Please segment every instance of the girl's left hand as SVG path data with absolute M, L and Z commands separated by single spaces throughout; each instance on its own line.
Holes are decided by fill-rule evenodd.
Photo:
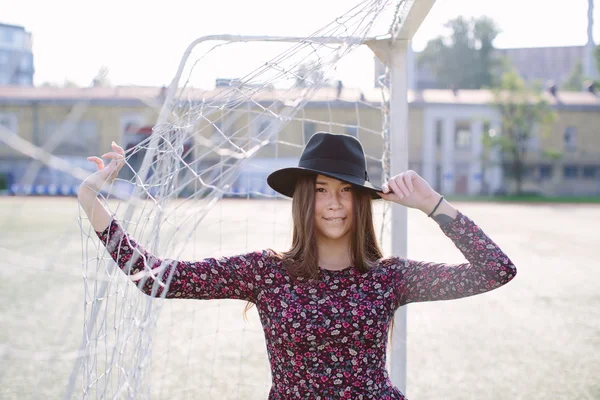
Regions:
M 394 202 L 407 207 L 421 210 L 425 212 L 429 209 L 432 202 L 437 202 L 441 196 L 432 189 L 428 183 L 413 170 L 409 170 L 389 179 L 382 187 L 383 192 L 379 195 L 385 200 Z

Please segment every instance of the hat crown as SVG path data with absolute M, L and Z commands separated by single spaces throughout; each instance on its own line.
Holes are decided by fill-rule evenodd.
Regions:
M 378 193 L 382 190 L 376 187 L 370 182 L 366 168 L 366 157 L 362 146 L 358 139 L 352 136 L 343 134 L 335 134 L 324 132 L 316 132 L 308 141 L 302 153 L 297 167 L 291 167 L 280 169 L 271 173 L 267 178 L 267 182 L 271 188 L 285 196 L 292 197 L 299 177 L 308 174 L 322 174 L 356 186 L 371 190 L 371 198 L 376 199 L 381 198 Z
M 316 132 L 309 140 L 300 158 L 300 165 L 305 161 L 319 159 L 336 160 L 354 164 L 366 172 L 366 160 L 363 148 L 360 142 L 353 136 L 342 134 L 335 134 L 324 132 Z

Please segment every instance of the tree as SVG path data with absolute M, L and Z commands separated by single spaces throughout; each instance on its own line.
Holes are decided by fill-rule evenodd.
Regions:
M 503 153 L 503 167 L 505 176 L 512 176 L 516 184 L 516 191 L 518 195 L 522 194 L 522 186 L 525 169 L 525 162 L 531 140 L 537 129 L 541 135 L 545 135 L 551 127 L 556 117 L 551 105 L 546 99 L 542 87 L 538 84 L 526 85 L 514 69 L 503 74 L 499 87 L 493 89 L 493 106 L 499 111 L 501 120 L 501 134 L 488 139 L 488 146 L 499 146 Z
M 58 83 L 47 81 L 44 82 L 39 85 L 40 87 L 49 88 L 76 88 L 80 86 L 75 83 L 76 82 L 66 79 L 62 83 Z
M 110 87 L 111 85 L 110 80 L 109 82 L 108 76 L 109 70 L 107 66 L 101 66 L 95 77 L 93 78 L 91 86 L 94 87 Z
M 495 85 L 494 78 L 497 73 L 497 69 L 501 67 L 501 61 L 494 56 L 493 42 L 500 32 L 495 22 L 491 19 L 485 16 L 477 18 L 466 19 L 461 16 L 447 22 L 445 26 L 451 33 L 447 36 L 440 36 L 429 41 L 425 49 L 419 57 L 419 63 L 431 69 L 438 81 L 443 87 L 450 88 L 477 89 L 484 87 L 491 87 Z
M 596 63 L 596 67 L 599 72 L 600 70 L 600 45 L 597 45 L 595 48 L 594 54 Z
M 584 75 L 583 66 L 583 62 L 578 62 L 575 66 L 568 78 L 565 80 L 561 88 L 566 91 L 581 91 L 584 86 L 586 80 Z
M 299 64 L 296 74 L 296 85 L 299 87 L 305 87 L 310 86 L 315 83 L 320 82 L 325 83 L 325 75 L 321 65 L 317 62 L 313 61 L 303 63 Z

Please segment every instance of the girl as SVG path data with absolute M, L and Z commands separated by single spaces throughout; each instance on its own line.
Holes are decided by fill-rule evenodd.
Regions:
M 89 157 L 98 170 L 83 182 L 78 193 L 79 201 L 98 236 L 120 268 L 133 278 L 144 293 L 156 297 L 206 299 L 240 299 L 256 305 L 264 331 L 271 369 L 272 383 L 269 399 L 406 399 L 391 382 L 386 369 L 387 334 L 395 312 L 401 306 L 413 302 L 454 299 L 490 291 L 509 282 L 516 274 L 515 266 L 497 245 L 471 220 L 453 207 L 413 170 L 390 178 L 380 189 L 369 182 L 363 149 L 358 140 L 351 136 L 318 132 L 313 135 L 304 149 L 298 166 L 275 171 L 268 178 L 268 184 L 279 193 L 292 198 L 293 235 L 291 248 L 282 254 L 270 249 L 230 257 L 210 258 L 194 262 L 162 259 L 148 252 L 128 235 L 97 198 L 100 188 L 114 179 L 124 162 L 124 150 L 113 142 L 113 151 L 101 156 L 113 160 L 106 167 L 99 157 Z M 376 240 L 372 219 L 371 200 L 380 198 L 420 210 L 436 221 L 469 262 L 455 265 L 414 261 L 396 257 L 384 258 Z

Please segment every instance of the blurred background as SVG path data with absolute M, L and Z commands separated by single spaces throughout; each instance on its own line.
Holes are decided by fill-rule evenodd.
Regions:
M 438 0 L 413 39 L 409 63 L 409 165 L 446 195 L 469 196 L 524 195 L 554 197 L 577 197 L 579 202 L 600 196 L 600 121 L 598 88 L 600 51 L 594 42 L 600 31 L 595 21 L 600 15 L 592 0 L 571 1 L 568 7 L 551 6 L 540 0 L 494 2 L 490 1 Z M 130 148 L 149 135 L 184 48 L 192 40 L 205 34 L 228 33 L 283 35 L 307 35 L 325 23 L 344 2 L 331 1 L 325 5 L 309 1 L 293 10 L 297 17 L 291 23 L 282 5 L 272 1 L 235 2 L 234 12 L 228 3 L 199 6 L 176 0 L 168 5 L 173 14 L 164 15 L 163 8 L 135 2 L 107 2 L 92 10 L 80 2 L 61 0 L 50 3 L 23 1 L 4 8 L 0 28 L 0 124 L 13 134 L 80 166 L 87 166 L 86 156 L 106 152 L 112 140 Z M 340 99 L 366 93 L 367 102 L 380 100 L 368 95 L 385 75 L 383 66 L 374 56 L 362 53 L 360 57 L 348 57 L 329 78 L 331 87 L 340 90 L 327 101 L 315 101 L 307 106 L 307 119 L 327 109 L 333 119 L 344 120 L 347 126 L 340 131 L 357 135 L 357 120 Z M 78 179 L 43 165 L 26 175 L 31 158 L 5 144 L 0 145 L 0 190 L 5 194 L 73 195 Z M 194 85 L 208 91 L 231 85 L 232 79 L 259 61 L 261 55 L 239 49 L 223 55 L 220 63 L 205 66 Z M 523 117 L 525 110 L 514 99 L 525 94 L 537 105 L 532 115 Z M 305 125 L 301 131 L 286 134 L 310 136 L 313 132 L 329 128 L 318 123 Z M 379 109 L 373 108 L 371 115 L 364 113 L 362 125 L 380 119 Z M 304 66 L 299 76 L 321 72 Z M 268 164 L 273 155 L 265 151 L 260 156 Z M 500 99 L 498 92 L 508 93 L 513 100 Z

